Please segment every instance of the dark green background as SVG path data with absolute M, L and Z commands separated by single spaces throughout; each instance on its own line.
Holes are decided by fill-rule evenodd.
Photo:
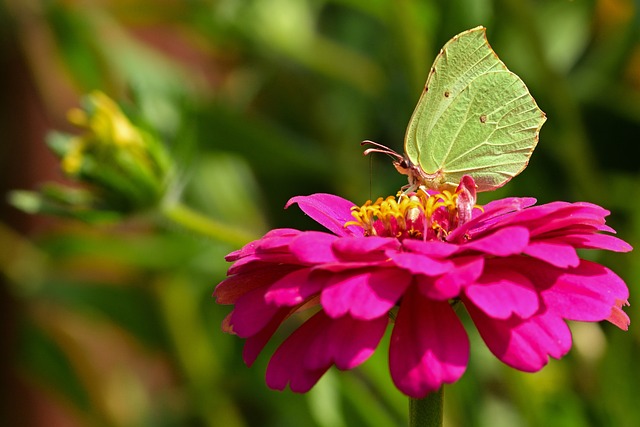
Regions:
M 35 189 L 40 182 L 63 179 L 43 141 L 49 129 L 71 131 L 64 114 L 88 91 L 99 88 L 142 116 L 164 139 L 178 162 L 183 201 L 210 217 L 258 236 L 271 227 L 317 227 L 296 209 L 282 210 L 289 197 L 316 192 L 332 192 L 360 204 L 369 198 L 394 194 L 405 181 L 384 156 L 363 157 L 359 141 L 368 138 L 402 151 L 403 133 L 437 51 L 451 36 L 477 25 L 486 25 L 490 44 L 510 69 L 520 75 L 548 117 L 529 167 L 508 185 L 481 200 L 507 196 L 533 196 L 540 200 L 592 201 L 613 211 L 609 222 L 632 246 L 640 243 L 640 191 L 640 9 L 633 0 L 455 0 L 451 1 L 371 0 L 237 0 L 37 1 L 5 0 L 0 3 L 0 173 L 3 192 L 18 188 Z M 98 226 L 22 214 L 4 204 L 0 229 L 2 348 L 3 396 L 0 406 L 0 424 L 22 426 L 322 426 L 389 426 L 406 424 L 407 402 L 390 382 L 384 344 L 362 368 L 344 374 L 333 370 L 306 396 L 268 390 L 262 377 L 274 342 L 250 369 L 241 362 L 241 339 L 221 333 L 220 324 L 230 307 L 217 306 L 209 296 L 228 268 L 222 257 L 238 246 L 186 233 L 144 212 L 118 224 Z M 457 384 L 446 388 L 446 426 L 640 426 L 639 318 L 636 302 L 640 265 L 637 252 L 626 254 L 589 253 L 585 255 L 616 270 L 631 289 L 631 330 L 625 333 L 608 324 L 573 324 L 574 346 L 569 355 L 533 375 L 514 371 L 494 359 L 471 327 L 472 353 L 467 372 Z

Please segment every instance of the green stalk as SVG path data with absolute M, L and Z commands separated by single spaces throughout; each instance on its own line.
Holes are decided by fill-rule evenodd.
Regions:
M 175 203 L 166 205 L 161 208 L 161 214 L 165 218 L 185 229 L 221 242 L 229 243 L 235 246 L 241 246 L 258 237 L 249 232 L 220 222 L 206 216 L 180 203 Z
M 438 391 L 431 393 L 424 398 L 418 399 L 410 398 L 409 403 L 409 427 L 440 427 L 443 425 L 444 387 L 441 387 Z

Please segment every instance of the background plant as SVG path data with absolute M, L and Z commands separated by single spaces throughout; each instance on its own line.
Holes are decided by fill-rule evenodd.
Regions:
M 157 204 L 91 223 L 27 216 L 4 204 L 0 232 L 1 302 L 4 315 L 2 365 L 6 399 L 0 407 L 1 424 L 128 426 L 299 426 L 301 419 L 318 426 L 405 424 L 406 400 L 390 385 L 383 348 L 360 370 L 329 376 L 307 395 L 268 391 L 262 377 L 268 357 L 261 357 L 250 370 L 240 362 L 241 341 L 221 333 L 218 325 L 229 309 L 215 305 L 209 296 L 228 268 L 222 256 L 270 227 L 314 227 L 299 211 L 281 209 L 290 196 L 330 191 L 356 202 L 392 193 L 405 182 L 385 158 L 362 158 L 359 141 L 368 138 L 401 150 L 404 131 L 438 47 L 458 31 L 485 24 L 492 47 L 516 74 L 521 76 L 548 117 L 539 144 L 526 171 L 492 196 L 535 196 L 540 202 L 589 200 L 614 211 L 609 223 L 635 247 L 640 239 L 638 144 L 640 121 L 640 12 L 633 0 L 491 1 L 222 0 L 101 2 L 4 0 L 0 3 L 3 92 L 0 157 L 3 190 L 36 189 L 45 181 L 65 182 L 56 159 L 43 142 L 50 129 L 80 135 L 66 120 L 66 110 L 79 106 L 82 95 L 99 89 L 118 101 L 127 115 L 165 145 L 175 165 L 172 187 Z M 573 325 L 575 345 L 569 356 L 530 376 L 502 366 L 476 344 L 465 379 L 447 389 L 446 423 L 451 426 L 549 425 L 568 426 L 640 425 L 640 408 L 635 404 L 640 373 L 637 362 L 640 334 L 634 324 L 640 264 L 635 252 L 623 256 L 593 255 L 619 273 L 631 287 L 630 330 L 626 335 L 607 325 Z M 190 207 L 187 229 L 163 208 L 179 202 Z M 211 223 L 243 233 L 219 234 Z

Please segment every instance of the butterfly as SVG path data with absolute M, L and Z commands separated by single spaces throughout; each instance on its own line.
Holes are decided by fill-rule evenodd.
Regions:
M 379 152 L 392 156 L 397 171 L 408 176 L 410 191 L 422 186 L 438 191 L 455 189 L 464 175 L 470 175 L 475 181 L 478 191 L 492 191 L 502 186 L 525 169 L 539 138 L 539 132 L 546 119 L 545 113 L 539 108 L 522 80 L 508 69 L 489 45 L 484 27 L 480 26 L 456 35 L 444 45 L 435 59 L 428 76 L 425 87 L 409 122 L 405 135 L 404 156 L 383 145 L 370 141 L 363 141 L 363 145 L 374 145 L 364 153 Z

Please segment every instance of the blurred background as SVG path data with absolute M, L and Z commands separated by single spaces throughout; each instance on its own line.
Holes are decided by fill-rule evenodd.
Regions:
M 506 186 L 480 200 L 508 196 L 534 196 L 541 202 L 556 200 L 597 202 L 613 212 L 608 222 L 632 245 L 640 246 L 640 7 L 634 0 L 47 0 L 0 0 L 0 184 L 2 192 L 0 231 L 1 426 L 95 426 L 134 427 L 205 426 L 405 426 L 408 401 L 390 384 L 384 343 L 367 363 L 352 372 L 331 371 L 306 395 L 268 390 L 263 380 L 266 364 L 277 343 L 271 343 L 251 369 L 241 362 L 242 340 L 221 332 L 220 323 L 231 307 L 217 306 L 210 294 L 229 268 L 223 256 L 273 227 L 317 228 L 296 208 L 282 209 L 289 197 L 316 192 L 332 192 L 360 204 L 370 198 L 394 194 L 406 181 L 384 156 L 363 157 L 360 140 L 371 139 L 402 151 L 404 131 L 437 51 L 454 34 L 484 24 L 491 45 L 510 69 L 520 75 L 548 117 L 529 167 Z M 614 269 L 631 287 L 631 329 L 625 333 L 608 324 L 572 324 L 575 345 L 568 356 L 533 375 L 514 371 L 494 359 L 471 327 L 472 353 L 467 372 L 459 382 L 446 388 L 446 426 L 640 426 L 640 335 L 637 297 L 640 274 L 640 252 L 627 254 L 589 253 L 585 255 Z M 93 89 L 105 92 L 167 147 L 176 164 L 167 198 L 190 206 L 191 230 L 153 208 L 121 210 L 107 220 L 89 220 L 25 214 L 5 201 L 9 190 L 36 190 L 47 182 L 70 184 L 45 142 L 50 130 L 79 134 L 65 116 Z

